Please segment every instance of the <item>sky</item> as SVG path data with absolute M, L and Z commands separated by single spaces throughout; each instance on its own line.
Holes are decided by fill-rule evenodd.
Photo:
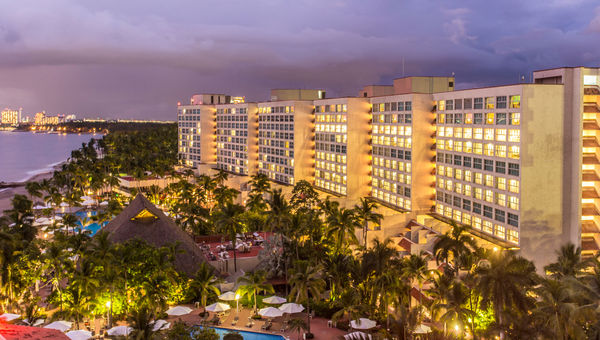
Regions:
M 90 117 L 176 120 L 176 102 L 187 102 L 194 93 L 223 93 L 243 96 L 252 101 L 268 100 L 270 88 L 323 88 L 329 97 L 355 95 L 362 86 L 370 84 L 391 84 L 392 79 L 405 75 L 448 76 L 455 73 L 457 89 L 514 83 L 524 76 L 529 80 L 532 70 L 564 66 L 600 67 L 600 2 L 596 0 L 417 0 L 413 1 L 399 0 L 172 0 L 166 1 L 144 0 L 0 0 L 0 107 L 22 107 L 28 115 L 41 110 Z

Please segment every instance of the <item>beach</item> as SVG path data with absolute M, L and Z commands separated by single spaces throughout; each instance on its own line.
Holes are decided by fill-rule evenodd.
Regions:
M 30 182 L 36 181 L 40 181 L 51 178 L 55 169 L 53 169 L 37 174 L 24 181 L 21 185 L 0 190 L 0 216 L 4 216 L 4 210 L 9 210 L 12 206 L 11 202 L 14 195 L 18 194 L 25 195 L 29 198 L 29 196 L 25 187 L 25 183 Z

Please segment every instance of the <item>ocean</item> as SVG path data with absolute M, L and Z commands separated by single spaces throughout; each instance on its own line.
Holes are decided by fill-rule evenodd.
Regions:
M 82 143 L 87 143 L 92 137 L 101 138 L 101 135 L 83 134 L 68 134 L 64 135 L 56 134 L 22 132 L 4 131 L 0 131 L 0 182 L 6 182 L 23 181 L 37 174 L 49 171 L 55 165 L 65 161 L 70 157 L 71 151 L 75 149 L 80 148 Z

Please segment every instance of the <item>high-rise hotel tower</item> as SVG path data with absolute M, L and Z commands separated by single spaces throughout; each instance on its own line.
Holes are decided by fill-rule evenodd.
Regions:
M 453 77 L 407 77 L 394 80 L 393 85 L 374 85 L 363 88 L 356 97 L 325 98 L 322 90 L 274 90 L 269 102 L 232 104 L 229 95 L 194 95 L 191 105 L 179 106 L 179 143 L 181 164 L 205 172 L 212 168 L 222 169 L 241 176 L 264 173 L 276 183 L 289 187 L 304 178 L 348 207 L 367 196 L 380 202 L 385 217 L 380 230 L 370 233 L 372 237 L 398 236 L 408 233 L 406 225 L 412 220 L 438 227 L 455 223 L 468 225 L 474 236 L 497 246 L 520 249 L 523 254 L 542 265 L 550 260 L 559 246 L 567 242 L 581 245 L 584 254 L 590 255 L 600 250 L 600 68 L 575 67 L 537 71 L 533 73 L 533 83 L 455 90 Z

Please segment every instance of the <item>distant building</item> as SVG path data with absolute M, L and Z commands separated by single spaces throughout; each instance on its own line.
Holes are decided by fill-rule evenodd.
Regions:
M 10 125 L 14 126 L 18 125 L 21 121 L 22 109 L 16 110 L 6 108 L 0 112 L 0 123 L 4 125 Z
M 43 111 L 35 114 L 34 119 L 34 125 L 57 125 L 65 122 L 65 116 L 63 115 L 57 115 L 53 116 L 47 115 L 45 111 Z

